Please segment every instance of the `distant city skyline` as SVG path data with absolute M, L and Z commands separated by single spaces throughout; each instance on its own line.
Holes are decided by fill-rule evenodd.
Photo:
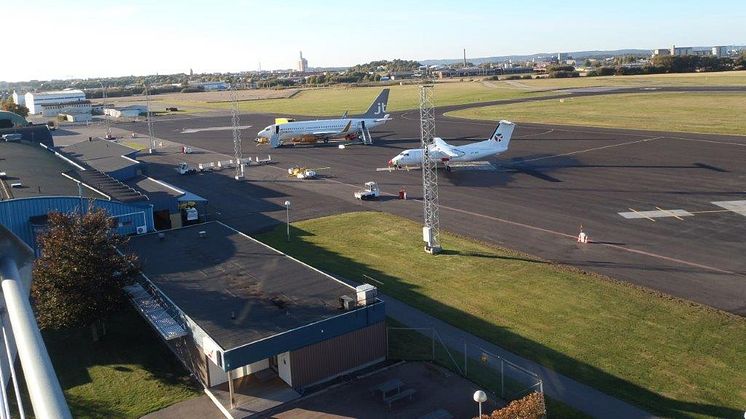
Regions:
M 47 0 L 26 1 L 5 5 L 5 34 L 13 34 L 14 46 L 9 42 L 4 63 L 0 68 L 0 81 L 19 81 L 157 74 L 230 72 L 296 68 L 301 49 L 309 67 L 342 67 L 383 59 L 458 59 L 466 47 L 468 58 L 590 50 L 641 49 L 669 48 L 673 44 L 685 46 L 746 45 L 742 22 L 746 21 L 746 4 L 740 1 L 715 0 L 704 5 L 695 1 L 656 1 L 629 0 L 620 5 L 587 0 L 567 2 L 540 0 L 525 4 L 476 1 L 457 3 L 439 0 L 424 2 L 398 2 L 383 0 L 349 8 L 349 2 L 332 0 L 313 6 L 294 0 L 272 3 L 251 0 L 240 2 L 220 0 L 199 4 L 170 1 L 151 2 L 139 0 L 112 4 L 81 0 L 64 4 Z

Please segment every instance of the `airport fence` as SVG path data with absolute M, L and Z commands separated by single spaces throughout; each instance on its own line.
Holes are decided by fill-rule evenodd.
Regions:
M 519 399 L 531 393 L 536 392 L 543 394 L 543 382 L 538 375 L 498 355 L 492 353 L 478 346 L 465 342 L 462 348 L 458 349 L 447 346 L 434 328 L 387 327 L 387 358 L 393 360 L 420 361 L 432 362 L 446 368 L 479 385 L 497 397 L 507 402 Z

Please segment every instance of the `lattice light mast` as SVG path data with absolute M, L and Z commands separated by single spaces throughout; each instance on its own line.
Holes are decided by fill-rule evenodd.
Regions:
M 433 85 L 421 85 L 420 90 L 420 115 L 421 131 L 423 198 L 424 217 L 423 236 L 425 243 L 425 251 L 434 255 L 441 251 L 439 239 L 439 214 L 437 168 L 437 162 L 430 158 L 430 146 L 435 135 L 435 116 L 433 100 Z
M 99 80 L 102 90 L 102 98 L 104 106 L 104 117 L 106 128 L 106 134 L 105 138 L 108 140 L 112 139 L 111 123 L 110 122 L 109 115 L 105 112 L 107 97 L 107 90 L 103 83 Z
M 240 127 L 240 123 L 238 102 L 235 84 L 232 84 L 230 90 L 230 96 L 232 103 L 232 129 L 234 148 L 234 157 L 236 162 L 234 178 L 238 180 L 244 177 L 244 167 L 242 161 L 242 149 Z
M 144 87 L 146 98 L 146 118 L 148 128 L 149 144 L 149 154 L 153 154 L 155 150 L 156 146 L 155 138 L 153 133 L 152 118 L 151 108 L 150 103 L 149 88 L 147 83 L 145 83 Z

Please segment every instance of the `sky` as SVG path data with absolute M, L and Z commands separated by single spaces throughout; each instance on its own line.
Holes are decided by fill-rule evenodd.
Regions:
M 5 58 L 0 63 L 0 81 L 45 80 L 55 78 L 79 78 L 153 74 L 224 72 L 295 68 L 300 50 L 311 67 L 349 66 L 374 60 L 398 58 L 420 60 L 462 57 L 462 48 L 467 48 L 467 57 L 478 57 L 549 52 L 635 48 L 654 49 L 672 46 L 746 45 L 746 3 L 742 0 L 711 0 L 707 2 L 685 0 L 565 1 L 534 0 L 530 1 L 468 0 L 389 1 L 287 0 L 278 1 L 230 0 L 195 1 L 149 0 L 145 1 L 55 0 L 2 0 Z M 16 47 L 8 47 L 9 40 L 19 43 Z

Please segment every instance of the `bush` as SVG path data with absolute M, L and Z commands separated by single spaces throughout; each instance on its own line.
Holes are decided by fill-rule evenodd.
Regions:
M 501 409 L 493 411 L 489 416 L 483 414 L 481 419 L 540 419 L 545 417 L 546 411 L 543 394 L 542 393 L 534 392 L 520 399 L 512 401 L 505 407 Z
M 561 70 L 557 71 L 554 71 L 550 72 L 548 76 L 551 78 L 568 78 L 579 77 L 579 73 L 576 71 L 572 71 Z
M 551 73 L 551 72 L 562 71 L 571 72 L 575 71 L 575 67 L 571 65 L 550 65 L 552 66 L 548 66 L 546 70 Z

